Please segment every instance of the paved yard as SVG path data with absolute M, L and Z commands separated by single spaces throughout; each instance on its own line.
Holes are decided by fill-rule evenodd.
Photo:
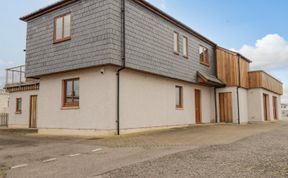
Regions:
M 278 122 L 276 123 L 254 124 L 240 126 L 234 125 L 217 125 L 182 128 L 117 137 L 97 138 L 71 138 L 47 137 L 0 134 L 0 140 L 0 178 L 4 170 L 7 174 L 7 177 L 20 178 L 47 177 L 63 178 L 84 177 L 202 177 L 288 177 L 288 122 Z

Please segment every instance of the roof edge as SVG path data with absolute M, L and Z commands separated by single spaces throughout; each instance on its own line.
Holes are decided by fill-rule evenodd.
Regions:
M 247 72 L 250 73 L 255 73 L 260 72 L 265 74 L 277 81 L 283 85 L 283 82 L 278 79 L 270 74 L 263 70 L 255 70 Z
M 150 3 L 144 0 L 132 0 L 136 3 L 140 5 L 145 7 L 147 9 L 160 16 L 171 23 L 172 23 L 180 28 L 181 28 L 186 31 L 192 34 L 202 40 L 216 47 L 217 45 L 216 43 L 202 35 L 191 28 L 178 20 L 169 15 L 165 12 L 156 7 Z
M 23 22 L 27 22 L 38 17 L 53 11 L 63 7 L 65 6 L 73 3 L 78 1 L 80 0 L 64 0 L 57 2 L 46 7 L 38 10 L 20 18 L 20 20 L 25 21 Z
M 245 60 L 250 63 L 252 63 L 252 61 L 243 55 L 239 53 L 225 48 L 218 46 L 217 47 L 217 48 L 225 51 L 229 53 L 231 53 L 235 55 L 237 55 L 244 59 Z

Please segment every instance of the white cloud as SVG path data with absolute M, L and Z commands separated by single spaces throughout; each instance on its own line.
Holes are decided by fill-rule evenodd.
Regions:
M 167 5 L 166 0 L 146 0 L 149 2 L 159 7 L 160 9 L 165 10 L 167 9 Z
M 284 38 L 277 34 L 269 34 L 264 37 L 263 38 L 256 41 L 255 46 L 247 45 L 243 45 L 239 52 L 253 61 L 252 65 L 251 63 L 251 68 L 254 69 L 274 70 L 286 68 L 288 67 L 288 42 Z

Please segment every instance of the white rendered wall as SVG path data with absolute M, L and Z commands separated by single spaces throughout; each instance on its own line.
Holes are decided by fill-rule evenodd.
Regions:
M 1 93 L 0 94 L 0 113 L 7 113 L 8 111 L 9 96 L 9 93 L 3 93 L 5 92 Z
M 9 117 L 8 124 L 10 128 L 29 128 L 30 110 L 30 96 L 34 95 L 38 95 L 38 90 L 34 90 L 30 91 L 16 92 L 10 93 L 9 102 L 9 107 L 8 109 L 9 113 Z M 16 114 L 16 99 L 18 98 L 22 98 L 22 111 L 20 114 Z
M 268 114 L 269 112 L 268 120 L 272 121 L 274 120 L 273 113 L 273 96 L 277 97 L 277 106 L 278 104 L 277 111 L 278 119 L 281 119 L 281 96 L 272 92 L 262 89 L 251 89 L 248 91 L 249 105 L 248 103 L 249 109 L 249 121 L 253 121 L 251 122 L 258 121 L 264 121 L 264 109 L 263 94 L 267 94 L 269 97 L 269 109 Z
M 217 101 L 217 109 L 218 117 L 217 121 L 220 122 L 220 113 L 219 98 L 219 94 L 228 92 L 232 93 L 232 117 L 233 123 L 238 123 L 238 110 L 237 91 L 237 87 L 227 87 L 225 88 L 219 88 L 216 90 L 217 96 L 216 95 Z M 242 88 L 239 88 L 239 105 L 240 119 L 240 123 L 247 123 L 248 121 L 248 103 L 247 94 L 247 90 Z
M 97 68 L 93 68 L 62 73 L 41 77 L 40 82 L 40 89 L 38 102 L 39 106 L 38 128 L 43 129 L 83 129 L 104 131 L 105 130 L 111 130 L 115 131 L 116 127 L 116 83 L 116 68 L 112 67 L 99 67 Z M 72 79 L 74 78 L 79 78 L 80 92 L 80 105 L 79 109 L 66 109 L 62 108 L 62 81 L 68 79 Z
M 106 131 L 112 130 L 116 132 L 117 106 L 116 67 L 107 67 L 93 68 L 71 72 L 56 74 L 42 77 L 40 81 L 40 89 L 38 101 L 39 107 L 38 128 L 43 129 L 70 129 Z M 200 89 L 202 96 L 202 123 L 209 123 L 215 119 L 214 104 L 215 106 L 213 88 L 196 85 L 136 71 L 128 69 L 121 72 L 120 101 L 120 126 L 122 130 L 173 126 L 195 124 L 195 89 Z M 71 78 L 80 78 L 80 108 L 68 110 L 62 108 L 62 81 Z M 175 97 L 175 85 L 183 86 L 184 109 L 176 109 Z M 105 72 L 101 74 L 103 68 Z
M 215 114 L 214 89 L 212 88 L 196 85 L 149 74 L 130 70 L 125 70 L 121 75 L 121 128 L 127 129 L 136 128 L 184 125 L 195 124 L 195 89 L 201 90 L 202 108 L 202 123 L 209 123 L 215 120 Z M 184 109 L 176 109 L 175 96 L 175 86 L 183 86 L 183 100 Z

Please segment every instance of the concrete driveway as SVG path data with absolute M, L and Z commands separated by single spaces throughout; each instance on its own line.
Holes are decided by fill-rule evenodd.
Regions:
M 288 140 L 288 122 L 272 122 L 274 123 L 254 124 L 244 125 L 240 126 L 236 125 L 212 125 L 172 129 L 117 137 L 97 138 L 82 138 L 48 137 L 32 135 L 0 134 L 0 170 L 7 172 L 7 177 L 19 178 L 48 177 L 62 178 L 85 177 L 205 177 L 209 176 L 220 177 L 230 177 L 235 174 L 235 171 L 243 171 L 247 177 L 255 175 L 248 173 L 257 171 L 259 167 L 250 166 L 258 163 L 264 165 L 261 169 L 267 177 L 271 176 L 271 169 L 280 172 L 279 177 L 285 175 L 285 170 L 281 169 L 286 165 L 279 165 L 279 170 L 275 166 L 279 161 L 287 158 L 286 163 L 288 163 L 288 157 L 282 155 L 287 152 Z M 247 161 L 249 156 L 249 165 L 245 164 L 245 168 L 241 167 L 247 158 Z M 267 160 L 275 165 L 272 167 L 266 166 Z M 281 155 L 276 155 L 279 151 L 281 147 Z M 263 138 L 267 142 L 260 142 Z

